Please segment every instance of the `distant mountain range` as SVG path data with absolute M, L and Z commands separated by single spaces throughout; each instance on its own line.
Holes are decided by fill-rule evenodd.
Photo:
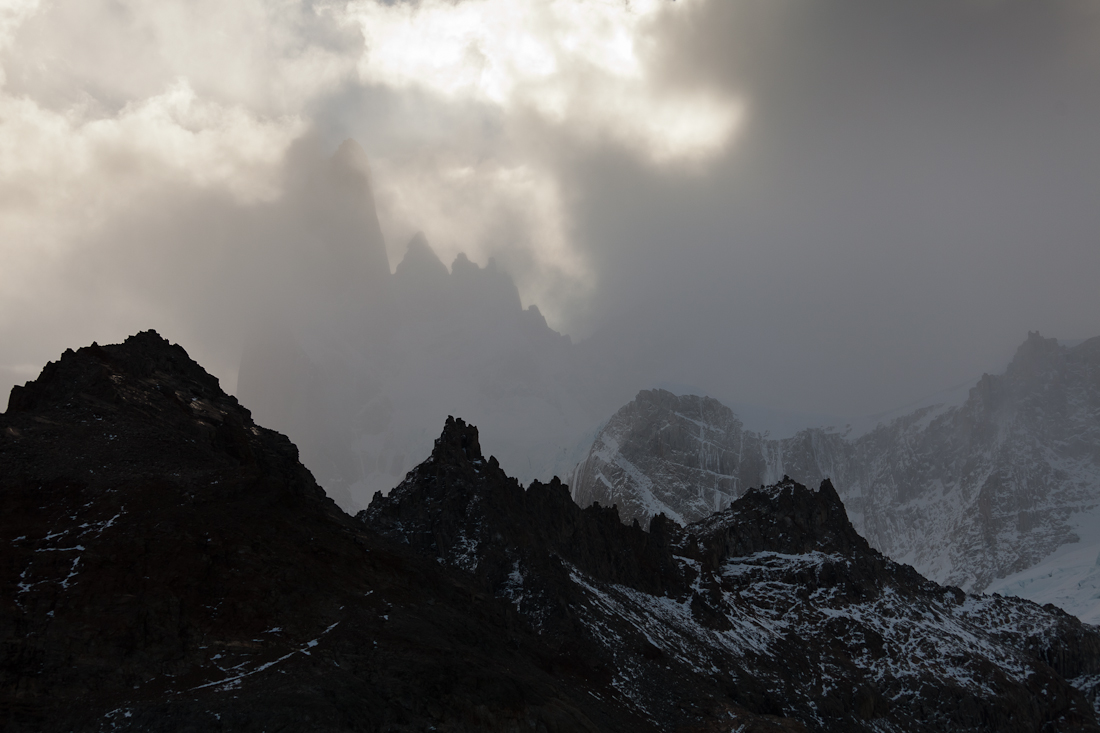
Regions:
M 570 479 L 577 503 L 616 505 L 624 521 L 647 520 L 661 512 L 681 523 L 697 522 L 726 507 L 752 487 L 774 482 L 785 476 L 813 486 L 828 477 L 833 482 L 855 526 L 875 548 L 935 580 L 974 591 L 995 589 L 1054 602 L 1092 622 L 1100 622 L 1100 531 L 1095 530 L 1100 502 L 1100 337 L 1069 347 L 1031 332 L 1003 375 L 984 375 L 961 404 L 928 406 L 895 418 L 857 437 L 829 428 L 806 429 L 779 441 L 745 429 L 731 410 L 712 398 L 645 390 L 608 420 Z
M 395 487 L 432 445 L 435 428 L 451 413 L 476 421 L 505 468 L 523 482 L 568 476 L 578 502 L 619 503 L 623 517 L 646 519 L 658 511 L 688 523 L 726 506 L 749 487 L 777 481 L 786 474 L 811 487 L 831 477 L 859 530 L 880 550 L 939 581 L 974 590 L 995 589 L 1058 604 L 1087 620 L 1100 622 L 1100 529 L 1100 476 L 1094 340 L 1062 347 L 1035 334 L 1023 345 L 1005 375 L 983 378 L 965 398 L 896 412 L 836 429 L 808 427 L 809 416 L 752 410 L 740 416 L 705 398 L 641 395 L 627 414 L 614 412 L 663 371 L 643 317 L 576 343 L 551 329 L 536 306 L 523 307 L 514 281 L 490 259 L 483 267 L 459 254 L 448 268 L 421 234 L 410 239 L 403 258 L 392 274 L 375 212 L 369 169 L 362 148 L 348 140 L 317 179 L 316 242 L 297 253 L 295 271 L 326 295 L 316 301 L 287 298 L 251 331 L 241 359 L 237 392 L 262 422 L 290 435 L 321 485 L 348 512 L 364 508 L 374 493 Z M 785 426 L 780 438 L 744 424 Z
M 432 447 L 436 427 L 452 414 L 474 421 L 506 470 L 524 483 L 566 476 L 579 502 L 618 503 L 623 517 L 646 519 L 659 511 L 687 523 L 724 507 L 748 488 L 790 477 L 812 487 L 831 477 L 856 526 L 876 548 L 939 581 L 974 590 L 999 590 L 1057 604 L 1087 620 L 1100 622 L 1100 486 L 1095 340 L 1059 347 L 1053 340 L 1030 336 L 1007 371 L 943 399 L 833 428 L 810 427 L 825 418 L 738 405 L 736 415 L 714 400 L 646 391 L 620 412 L 638 389 L 680 375 L 668 353 L 692 344 L 660 341 L 665 325 L 636 314 L 578 343 L 552 330 L 535 305 L 523 306 L 515 282 L 492 259 L 480 266 L 461 254 L 446 266 L 421 234 L 413 237 L 392 274 L 375 211 L 369 168 L 362 148 L 348 140 L 310 185 L 320 192 L 304 219 L 316 220 L 315 238 L 293 253 L 293 270 L 323 297 L 310 300 L 288 293 L 250 333 L 242 356 L 236 392 L 262 422 L 291 436 L 320 485 L 349 513 L 363 509 L 376 491 L 388 492 Z
M 1094 706 L 1100 684 L 1100 631 L 1054 608 L 937 585 L 873 549 L 848 521 L 841 498 L 828 480 L 814 491 L 788 478 L 744 493 L 723 510 L 684 527 L 658 515 L 646 529 L 607 506 L 578 507 L 560 481 L 523 487 L 482 451 L 480 432 L 460 419 L 448 418 L 428 457 L 354 519 L 326 498 L 286 437 L 263 427 L 180 347 L 146 331 L 121 344 L 68 351 L 32 382 L 14 389 L 0 423 L 0 726 L 7 731 L 351 730 L 546 731 L 1100 731 Z M 725 470 L 723 459 L 700 453 L 703 464 Z
M 299 254 L 301 275 L 324 298 L 306 301 L 289 292 L 278 301 L 283 304 L 250 332 L 241 359 L 236 393 L 264 423 L 291 436 L 320 483 L 346 510 L 363 508 L 376 490 L 389 491 L 431 448 L 436 428 L 450 414 L 461 414 L 477 421 L 509 470 L 525 481 L 566 473 L 575 465 L 602 421 L 633 393 L 590 350 L 551 329 L 536 305 L 523 307 L 515 281 L 491 259 L 481 267 L 460 253 L 448 268 L 421 234 L 413 237 L 392 274 L 377 219 L 366 156 L 357 144 L 349 140 L 336 152 L 318 185 L 326 191 L 324 208 L 306 213 L 319 222 L 315 241 Z

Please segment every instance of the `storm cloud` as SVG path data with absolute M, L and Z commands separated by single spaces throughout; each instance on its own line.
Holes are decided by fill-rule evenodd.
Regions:
M 1002 368 L 1029 330 L 1070 340 L 1100 334 L 1100 143 L 1100 12 L 1089 2 L 758 3 L 717 0 L 491 0 L 323 3 L 24 2 L 6 2 L 0 15 L 0 388 L 30 378 L 62 349 L 154 327 L 189 351 L 234 390 L 244 343 L 268 314 L 317 308 L 332 284 L 313 264 L 319 239 L 358 234 L 361 223 L 334 215 L 325 178 L 329 158 L 346 137 L 365 149 L 389 269 L 395 268 L 418 231 L 447 266 L 461 253 L 483 267 L 490 259 L 516 283 L 523 306 L 536 304 L 551 326 L 617 374 L 623 392 L 671 383 L 739 402 L 844 418 L 884 411 Z

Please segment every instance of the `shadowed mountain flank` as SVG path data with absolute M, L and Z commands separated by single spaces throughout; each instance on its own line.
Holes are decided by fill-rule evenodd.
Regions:
M 401 730 L 405 729 L 514 730 L 517 724 L 551 730 L 655 730 L 580 668 L 556 666 L 557 652 L 520 624 L 507 603 L 485 595 L 472 577 L 420 557 L 365 529 L 328 500 L 285 437 L 261 426 L 180 348 L 147 331 L 117 345 L 68 351 L 35 381 L 13 390 L 10 409 L 0 417 L 0 727 L 10 731 L 182 730 Z

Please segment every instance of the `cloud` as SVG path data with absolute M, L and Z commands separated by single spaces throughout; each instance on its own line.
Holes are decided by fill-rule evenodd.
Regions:
M 745 111 L 742 99 L 710 89 L 663 85 L 654 63 L 660 54 L 660 29 L 669 15 L 686 12 L 695 1 L 637 0 L 470 0 L 458 3 L 439 0 L 386 4 L 372 0 L 351 1 L 347 12 L 362 28 L 366 46 L 358 67 L 362 81 L 399 89 L 420 88 L 452 100 L 475 100 L 510 114 L 529 110 L 552 124 L 569 125 L 580 137 L 612 139 L 656 163 L 707 158 L 729 144 Z
M 559 328 L 577 319 L 598 281 L 588 256 L 573 235 L 569 199 L 557 169 L 562 151 L 614 145 L 652 166 L 699 166 L 731 143 L 743 118 L 743 99 L 713 86 L 669 83 L 661 69 L 663 25 L 697 2 L 615 2 L 571 0 L 504 2 L 497 0 L 326 3 L 300 2 L 142 2 L 91 0 L 78 3 L 7 2 L 0 17 L 0 257 L 5 261 L 0 286 L 10 308 L 51 287 L 73 253 L 102 244 L 102 232 L 133 231 L 126 218 L 149 222 L 144 209 L 185 210 L 179 203 L 203 192 L 243 207 L 279 199 L 287 182 L 287 154 L 294 143 L 317 130 L 360 135 L 371 155 L 383 223 L 394 263 L 412 232 L 425 230 L 447 262 L 461 251 L 482 262 L 493 256 L 516 276 L 526 302 L 537 302 Z M 391 115 L 376 102 L 387 95 L 398 103 Z M 150 233 L 149 248 L 175 239 Z
M 113 117 L 90 117 L 75 109 L 58 112 L 38 105 L 34 100 L 0 93 L 0 243 L 0 255 L 6 263 L 0 284 L 6 296 L 30 295 L 24 289 L 42 285 L 29 276 L 36 267 L 54 262 L 86 244 L 86 237 L 115 218 L 130 216 L 135 208 L 156 199 L 156 192 L 181 188 L 218 191 L 242 204 L 271 199 L 278 193 L 279 172 L 286 149 L 306 126 L 299 118 L 262 119 L 240 106 L 227 106 L 198 98 L 187 82 L 179 80 L 157 95 L 127 104 Z
M 633 359 L 656 378 L 671 373 L 710 392 L 749 402 L 836 413 L 875 412 L 1001 368 L 1029 328 L 1048 335 L 1100 332 L 1096 309 L 1082 307 L 1087 278 L 1100 267 L 1100 219 L 1084 192 L 1097 190 L 1100 148 L 1090 143 L 1089 127 L 1100 123 L 1100 94 L 1085 79 L 1100 70 L 1074 43 L 1097 33 L 1096 15 L 1083 3 L 885 4 L 855 0 L 836 4 L 707 3 L 668 32 L 679 69 L 743 91 L 752 106 L 733 153 L 713 161 L 707 175 L 688 179 L 671 170 L 653 171 L 606 148 L 561 167 L 563 184 L 582 204 L 572 211 L 575 236 L 587 243 L 600 282 L 592 312 L 599 338 L 630 332 L 617 344 L 635 349 L 654 323 L 661 335 L 647 353 Z
M 215 219 L 226 207 L 246 210 L 281 196 L 289 149 L 310 130 L 308 104 L 354 74 L 354 56 L 341 46 L 350 41 L 356 53 L 361 42 L 320 9 L 297 4 L 90 2 L 7 2 L 0 10 L 0 263 L 0 332 L 31 361 L 53 356 L 62 339 L 113 338 L 124 328 L 145 327 L 186 305 L 145 289 L 138 273 L 150 260 L 168 264 L 193 254 L 211 255 L 200 242 L 181 241 L 173 232 L 194 230 L 193 220 Z M 183 323 L 200 315 L 175 312 L 170 320 Z M 25 360 L 8 351 L 4 360 Z M 240 229 L 242 240 L 255 234 Z
M 579 339 L 595 334 L 628 350 L 638 388 L 665 379 L 752 401 L 820 411 L 875 412 L 999 366 L 1029 329 L 1080 338 L 1100 331 L 1092 274 L 1100 268 L 1096 192 L 1100 16 L 1088 3 L 972 2 L 795 4 L 730 0 L 420 0 L 333 2 L 5 1 L 0 14 L 0 366 L 40 363 L 68 346 L 161 324 L 233 383 L 235 333 L 282 292 L 304 302 L 321 293 L 301 273 L 316 244 L 308 188 L 318 166 L 346 136 L 358 139 L 368 153 L 391 268 L 414 232 L 422 229 L 445 263 L 463 251 L 480 264 L 493 257 L 557 328 Z
M 17 2 L 4 16 L 8 30 L 2 58 L 8 92 L 33 97 L 48 105 L 60 108 L 82 103 L 97 106 L 108 115 L 132 101 L 155 96 L 178 78 L 185 78 L 200 96 L 224 104 L 241 105 L 267 117 L 300 113 L 309 100 L 328 93 L 353 73 L 362 42 L 357 33 L 344 27 L 325 4 L 309 2 L 264 2 L 257 0 L 223 3 L 206 0 L 145 3 L 132 0 L 84 0 L 80 2 Z
M 570 237 L 567 207 L 557 180 L 548 169 L 522 161 L 511 165 L 501 161 L 430 158 L 415 161 L 380 158 L 374 166 L 378 179 L 385 182 L 378 195 L 380 215 L 389 225 L 391 244 L 401 247 L 390 259 L 396 263 L 404 254 L 403 247 L 415 231 L 424 231 L 435 249 L 451 261 L 460 251 L 482 263 L 493 257 L 516 275 L 528 303 L 539 303 L 553 319 L 565 317 L 559 310 L 568 300 L 587 297 L 594 284 L 590 262 Z
M 410 234 L 423 229 L 446 262 L 462 251 L 481 262 L 493 256 L 514 274 L 526 302 L 537 302 L 553 326 L 574 329 L 584 317 L 585 305 L 599 286 L 599 276 L 572 228 L 570 192 L 564 187 L 560 169 L 563 158 L 611 146 L 657 170 L 700 170 L 734 143 L 745 113 L 744 99 L 728 89 L 680 78 L 671 83 L 661 63 L 669 53 L 664 32 L 672 19 L 693 11 L 698 2 L 595 0 L 467 0 L 458 3 L 439 0 L 391 3 L 364 0 L 348 4 L 345 19 L 361 29 L 365 45 L 357 67 L 361 83 L 415 101 L 397 117 L 412 132 L 388 131 L 387 144 L 368 143 L 374 157 L 383 226 L 389 236 L 391 259 L 398 259 Z

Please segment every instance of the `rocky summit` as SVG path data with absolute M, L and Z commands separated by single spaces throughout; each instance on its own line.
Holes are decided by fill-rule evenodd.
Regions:
M 0 724 L 10 731 L 215 730 L 420 731 L 1100 731 L 1092 702 L 1100 674 L 1100 632 L 1053 608 L 941 586 L 878 553 L 856 532 L 830 482 L 813 491 L 789 479 L 750 489 L 728 507 L 684 528 L 660 514 L 645 527 L 621 522 L 617 506 L 578 507 L 559 480 L 522 487 L 482 452 L 476 427 L 449 418 L 429 458 L 353 519 L 323 494 L 286 437 L 261 427 L 182 349 L 147 331 L 117 345 L 68 351 L 35 381 L 13 390 L 0 430 Z

